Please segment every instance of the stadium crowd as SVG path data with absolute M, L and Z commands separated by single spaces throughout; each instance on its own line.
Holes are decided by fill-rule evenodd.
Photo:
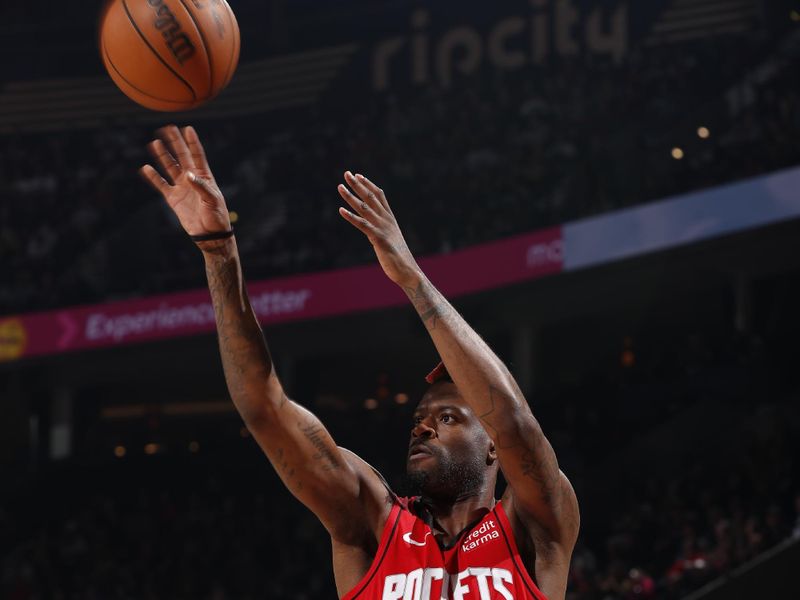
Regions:
M 634 474 L 624 494 L 627 498 L 613 524 L 602 553 L 594 553 L 584 544 L 579 545 L 573 557 L 568 598 L 575 600 L 597 600 L 653 598 L 679 600 L 715 578 L 727 573 L 791 536 L 800 536 L 800 491 L 797 486 L 797 464 L 795 459 L 798 449 L 794 440 L 774 422 L 763 422 L 764 430 L 743 439 L 748 453 L 734 460 L 721 460 L 713 466 L 700 462 L 686 465 L 687 475 L 670 479 Z M 761 406 L 762 412 L 775 407 Z M 776 417 L 760 415 L 767 421 Z
M 640 406 L 652 402 L 666 408 L 656 417 L 630 421 L 628 404 L 603 401 L 604 410 L 589 416 L 590 423 L 576 423 L 576 413 L 585 412 L 602 398 L 584 393 L 582 405 L 537 397 L 538 412 L 564 468 L 578 484 L 585 523 L 570 571 L 568 600 L 629 600 L 653 598 L 675 600 L 790 537 L 800 538 L 800 425 L 796 412 L 796 391 L 774 372 L 757 366 L 763 359 L 749 350 L 699 362 L 687 353 L 670 378 L 684 381 L 683 400 L 675 407 L 654 394 L 666 383 L 648 368 L 642 384 L 633 388 Z M 160 599 L 335 598 L 327 535 L 312 515 L 287 493 L 249 438 L 232 451 L 123 458 L 55 466 L 34 478 L 28 490 L 0 509 L 0 596 L 13 600 L 48 598 Z M 402 492 L 402 451 L 392 458 L 383 450 L 393 439 L 400 450 L 407 435 L 411 406 L 388 405 L 360 416 L 358 433 L 352 433 L 352 415 L 329 411 L 322 416 L 340 443 L 348 444 L 386 473 L 394 488 Z M 608 385 L 610 397 L 632 390 L 627 373 Z M 601 437 L 585 446 L 592 432 L 612 432 L 616 446 Z M 660 457 L 645 449 L 659 435 L 673 444 L 656 443 Z M 744 379 L 730 376 L 736 366 L 747 374 Z M 682 395 L 668 388 L 669 398 Z
M 35 526 L 31 537 L 4 550 L 0 588 L 7 600 L 32 600 L 42 598 L 176 599 L 293 598 L 335 598 L 330 566 L 330 547 L 319 524 L 282 490 L 236 490 L 237 483 L 223 477 L 207 479 L 191 490 L 167 491 L 134 477 L 143 487 L 120 487 L 118 492 L 102 491 L 80 498 L 80 507 L 58 519 L 48 514 Z M 771 443 L 753 446 L 760 453 L 748 462 L 730 464 L 715 474 L 697 468 L 686 480 L 648 480 L 625 514 L 618 513 L 613 535 L 594 548 L 590 540 L 581 541 L 572 558 L 569 600 L 627 600 L 651 598 L 677 599 L 791 536 L 800 537 L 800 492 L 795 488 L 794 507 L 785 504 L 787 473 L 777 471 L 773 453 L 799 449 L 783 437 Z M 5 518 L 4 538 L 20 525 Z
M 360 238 L 337 221 L 335 188 L 345 167 L 364 171 L 385 188 L 413 249 L 420 254 L 436 253 L 788 166 L 800 160 L 796 139 L 800 130 L 800 102 L 790 61 L 766 42 L 744 38 L 716 38 L 684 48 L 635 50 L 623 65 L 565 65 L 532 73 L 530 78 L 483 72 L 450 88 L 426 87 L 372 98 L 348 114 L 317 110 L 295 114 L 197 124 L 230 207 L 238 213 L 238 237 L 249 279 L 341 267 L 371 261 L 370 251 Z M 58 134 L 23 134 L 3 137 L 0 157 L 0 257 L 5 285 L 0 290 L 0 313 L 35 310 L 203 286 L 196 252 L 179 233 L 170 215 L 136 177 L 136 169 L 148 159 L 144 150 L 150 132 L 111 122 L 106 129 Z M 747 85 L 749 100 L 735 109 L 725 105 L 725 93 L 747 81 L 748 69 L 775 62 L 771 78 Z M 669 157 L 672 146 L 685 146 L 686 157 L 679 161 Z M 710 125 L 710 138 L 698 140 L 695 130 L 701 125 Z M 711 124 L 703 119 L 713 105 L 716 117 Z

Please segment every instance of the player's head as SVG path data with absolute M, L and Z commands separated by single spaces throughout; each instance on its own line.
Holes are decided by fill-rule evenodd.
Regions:
M 414 411 L 406 473 L 415 493 L 443 500 L 452 500 L 479 492 L 487 487 L 494 489 L 498 468 L 494 444 L 477 417 L 466 403 L 444 368 L 442 364 L 426 378 L 430 385 Z

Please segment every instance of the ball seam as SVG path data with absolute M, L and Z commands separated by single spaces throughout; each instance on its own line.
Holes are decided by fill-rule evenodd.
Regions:
M 211 50 L 204 33 L 194 16 L 194 15 L 184 0 L 180 0 L 180 1 L 192 22 L 203 44 L 207 59 L 209 70 L 209 92 L 205 99 L 207 100 L 215 96 L 214 77 L 214 71 Z
M 122 0 L 122 4 L 126 14 L 131 24 L 137 33 L 152 52 L 163 65 L 177 78 L 187 87 L 192 94 L 194 102 L 197 100 L 197 94 L 189 82 L 184 79 L 180 74 L 171 67 L 150 43 L 142 32 L 130 13 L 127 4 L 127 0 Z

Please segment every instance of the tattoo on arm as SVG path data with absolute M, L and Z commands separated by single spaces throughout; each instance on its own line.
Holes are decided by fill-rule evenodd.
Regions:
M 276 450 L 275 466 L 279 473 L 283 475 L 284 480 L 287 486 L 293 486 L 300 492 L 303 488 L 303 483 L 300 481 L 296 481 L 296 469 L 290 465 L 286 457 L 284 448 L 281 447 Z
M 496 412 L 496 403 L 498 399 L 510 406 L 512 402 L 508 396 L 490 384 L 489 389 L 488 408 L 485 413 L 477 415 L 484 425 L 499 450 L 510 448 L 520 445 L 518 440 L 503 438 L 495 425 L 494 420 L 498 415 Z
M 544 502 L 549 503 L 553 500 L 559 479 L 559 474 L 557 461 L 552 449 L 546 447 L 547 442 L 542 432 L 528 440 L 522 440 L 508 435 L 504 437 L 499 431 L 495 419 L 499 416 L 497 412 L 497 404 L 508 407 L 513 405 L 513 400 L 506 394 L 493 386 L 489 386 L 488 410 L 478 416 L 500 452 L 517 448 L 519 464 L 523 475 L 531 480 L 541 495 Z
M 305 424 L 298 422 L 298 426 L 306 438 L 310 441 L 317 451 L 312 457 L 316 461 L 322 463 L 322 470 L 329 471 L 338 469 L 336 458 L 332 450 L 327 446 L 323 437 L 325 434 L 324 428 L 318 423 L 312 421 Z
M 521 457 L 521 466 L 523 474 L 534 482 L 538 489 L 543 501 L 548 504 L 552 502 L 558 480 L 558 469 L 545 462 L 547 462 L 541 447 L 525 450 Z
M 238 260 L 234 258 L 214 256 L 208 260 L 206 269 L 209 287 L 213 303 L 223 366 L 231 397 L 245 416 L 268 400 L 263 397 L 263 383 L 272 373 L 273 367 L 271 357 L 260 327 L 250 305 Z M 285 402 L 285 396 L 279 399 L 279 407 Z
M 436 329 L 437 321 L 445 315 L 447 306 L 437 295 L 431 286 L 422 280 L 416 288 L 403 288 L 407 296 L 408 296 L 426 327 L 430 331 Z

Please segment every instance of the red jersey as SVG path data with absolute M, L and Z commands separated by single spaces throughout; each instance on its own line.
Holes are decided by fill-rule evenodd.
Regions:
M 429 525 L 414 512 L 414 499 L 401 498 L 393 507 L 384 529 L 374 561 L 364 578 L 342 600 L 548 600 L 532 580 L 522 562 L 508 518 L 500 502 L 478 522 L 465 530 L 449 547 L 440 547 Z

